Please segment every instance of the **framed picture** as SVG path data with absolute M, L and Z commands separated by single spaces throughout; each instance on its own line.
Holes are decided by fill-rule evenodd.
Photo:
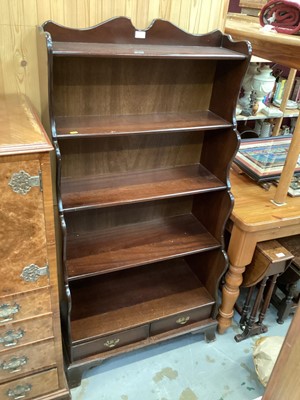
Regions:
M 270 138 L 247 139 L 242 141 L 234 161 L 243 171 L 253 179 L 258 182 L 271 181 L 279 178 L 283 168 L 291 141 L 292 135 L 284 135 L 286 136 L 268 137 Z M 295 175 L 300 174 L 300 158 L 299 156 L 295 170 Z
M 290 197 L 295 197 L 300 196 L 300 176 L 293 176 L 292 180 L 291 181 L 290 185 L 288 189 L 288 195 L 292 196 Z M 275 185 L 278 185 L 279 181 L 279 179 L 278 179 L 274 181 Z

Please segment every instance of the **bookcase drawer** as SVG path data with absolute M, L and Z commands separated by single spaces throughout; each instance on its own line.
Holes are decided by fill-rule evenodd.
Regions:
M 107 336 L 78 345 L 74 345 L 73 352 L 74 360 L 94 354 L 106 352 L 141 340 L 148 338 L 149 332 L 149 325 L 145 325 L 132 329 L 128 330 L 115 334 Z
M 151 323 L 150 330 L 150 336 L 162 333 L 173 329 L 177 329 L 184 326 L 209 318 L 211 316 L 212 306 L 211 304 L 192 310 L 184 312 L 165 318 L 159 320 Z

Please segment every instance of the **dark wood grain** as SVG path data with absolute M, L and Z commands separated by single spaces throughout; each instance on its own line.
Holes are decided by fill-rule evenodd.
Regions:
M 227 60 L 231 59 L 238 60 L 244 59 L 247 57 L 243 54 L 223 48 L 195 46 L 173 46 L 161 45 L 133 44 L 114 44 L 71 42 L 53 42 L 53 56 L 73 56 L 96 57 L 118 57 L 126 58 L 137 57 L 141 58 L 145 57 L 158 58 L 172 58 L 195 59 L 223 59 Z
M 85 137 L 91 135 L 96 137 L 101 136 L 148 133 L 177 132 L 220 129 L 233 126 L 230 122 L 226 121 L 210 111 L 199 111 L 197 112 L 156 113 L 154 114 L 97 116 L 91 115 L 60 116 L 56 117 L 56 131 L 59 139 L 73 139 Z
M 118 205 L 120 206 L 94 208 L 71 212 L 63 213 L 68 230 L 68 235 L 85 235 L 87 231 L 92 234 L 97 233 L 102 230 L 108 230 L 112 228 L 122 227 L 125 225 L 137 224 L 149 221 L 158 220 L 162 220 L 166 218 L 183 215 L 191 213 L 194 196 L 180 196 L 166 199 L 132 203 Z
M 200 35 L 194 35 L 182 30 L 171 22 L 159 19 L 153 20 L 149 26 L 145 31 L 146 35 L 145 39 L 140 39 L 135 37 L 136 29 L 129 18 L 125 17 L 115 17 L 101 23 L 91 28 L 79 29 L 73 29 L 57 24 L 52 21 L 48 21 L 43 24 L 43 29 L 50 33 L 53 41 L 59 41 L 101 43 L 131 43 L 140 44 L 141 41 L 148 44 L 189 45 L 213 46 L 220 47 L 222 44 L 222 33 L 217 30 L 208 34 Z
M 136 58 L 54 57 L 53 62 L 53 86 L 54 116 L 70 116 L 93 115 L 99 116 L 124 115 L 140 115 L 183 112 L 187 113 L 209 110 L 209 105 L 217 60 L 159 59 Z M 221 95 L 224 104 L 224 91 Z
M 84 280 L 72 282 L 70 287 L 73 301 L 72 324 L 72 338 L 74 342 L 97 336 L 109 334 L 147 323 L 186 311 L 206 306 L 210 309 L 215 302 L 182 258 L 171 261 L 100 276 Z
M 228 259 L 225 251 L 221 248 L 208 252 L 204 252 L 191 255 L 185 258 L 187 263 L 195 274 L 205 287 L 206 289 L 215 300 L 217 304 L 220 297 L 218 288 L 221 278 L 226 271 L 228 264 Z M 217 280 L 217 285 L 216 282 L 216 277 L 218 277 Z M 214 318 L 217 316 L 213 314 Z
M 226 223 L 230 216 L 233 206 L 233 197 L 230 192 L 226 191 L 218 192 L 211 193 L 205 193 L 195 199 L 193 203 L 192 212 L 202 223 L 209 232 L 214 237 L 219 241 L 223 243 L 223 237 Z M 210 203 L 210 207 L 206 208 L 205 205 Z M 215 218 L 217 214 L 219 217 Z
M 181 167 L 137 172 L 129 174 L 97 175 L 86 176 L 78 178 L 63 178 L 61 184 L 61 188 L 64 211 L 73 211 L 77 209 L 97 207 L 103 207 L 111 205 L 117 205 L 135 202 L 194 194 L 214 190 L 220 190 L 226 188 L 226 185 L 216 178 L 206 169 L 200 165 L 190 165 Z
M 205 134 L 202 149 L 200 160 L 201 164 L 222 181 L 227 183 L 228 187 L 230 187 L 229 176 L 229 172 L 231 164 L 236 153 L 240 142 L 236 129 L 229 128 L 221 131 L 213 131 L 211 135 Z M 215 155 L 212 157 L 211 155 Z
M 69 235 L 67 241 L 67 252 L 68 256 L 67 265 L 69 279 L 78 279 L 81 277 L 103 273 L 136 266 L 198 252 L 219 247 L 220 243 L 206 231 L 198 220 L 191 215 L 183 215 L 141 223 L 121 226 L 107 230 L 101 230 L 98 232 L 86 232 L 85 234 Z
M 126 135 L 102 137 L 101 139 L 91 137 L 73 140 L 62 140 L 59 144 L 62 162 L 62 177 L 74 178 L 92 175 L 100 175 L 130 173 L 160 169 L 165 169 L 195 164 L 199 164 L 199 157 L 205 132 L 177 132 L 156 134 L 134 135 Z M 221 131 L 216 131 L 221 134 Z

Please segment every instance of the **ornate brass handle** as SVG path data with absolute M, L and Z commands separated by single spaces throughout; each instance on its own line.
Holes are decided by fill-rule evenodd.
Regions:
M 25 398 L 26 394 L 31 391 L 32 387 L 32 385 L 30 384 L 27 384 L 23 385 L 19 385 L 12 389 L 8 389 L 8 390 L 6 393 L 8 397 L 8 398 L 12 399 L 17 400 Z
M 114 339 L 110 340 L 107 340 L 104 344 L 104 346 L 111 348 L 115 347 L 120 341 L 120 339 Z
M 23 330 L 19 328 L 18 330 L 10 330 L 4 333 L 4 335 L 0 336 L 0 343 L 1 343 L 6 347 L 14 346 L 18 344 L 18 340 L 22 338 L 23 337 L 25 333 L 24 330 Z
M 22 357 L 15 357 L 11 358 L 8 362 L 4 361 L 1 365 L 0 363 L 0 368 L 4 371 L 6 371 L 10 373 L 14 373 L 20 371 L 22 366 L 27 364 L 28 360 L 28 358 L 24 356 L 20 356 Z
M 191 318 L 188 316 L 184 317 L 181 317 L 176 320 L 176 323 L 182 325 L 186 324 L 189 320 Z
M 18 313 L 20 309 L 20 305 L 16 303 L 12 305 L 4 303 L 0 305 L 0 318 L 2 318 L 4 319 L 0 320 L 0 323 L 10 322 L 9 321 L 13 320 L 13 318 L 14 314 Z

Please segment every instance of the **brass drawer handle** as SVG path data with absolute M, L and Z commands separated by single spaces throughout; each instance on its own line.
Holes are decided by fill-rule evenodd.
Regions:
M 28 360 L 28 358 L 24 356 L 20 356 L 22 357 L 15 357 L 11 358 L 8 362 L 4 361 L 1 365 L 0 363 L 0 368 L 4 371 L 11 373 L 19 372 L 21 370 L 22 366 L 27 364 Z
M 24 281 L 29 282 L 36 282 L 39 278 L 41 276 L 48 276 L 49 274 L 49 269 L 47 264 L 43 267 L 39 267 L 39 266 L 35 264 L 31 264 L 29 265 L 24 267 L 22 272 L 20 276 Z
M 6 393 L 9 399 L 12 399 L 17 400 L 25 398 L 28 392 L 30 392 L 32 388 L 32 385 L 30 384 L 26 384 L 24 385 L 19 385 L 12 389 L 8 389 L 8 390 Z
M 14 346 L 18 344 L 18 340 L 22 338 L 23 337 L 25 333 L 24 330 L 20 329 L 16 330 L 10 330 L 3 334 L 5 335 L 1 336 L 0 337 L 0 344 L 1 342 L 4 346 L 5 347 L 9 347 Z
M 4 323 L 13 320 L 14 314 L 18 313 L 20 309 L 20 305 L 16 303 L 12 305 L 4 303 L 0 305 L 0 318 L 2 318 L 2 320 L 0 320 L 0 323 Z
M 120 341 L 120 339 L 114 339 L 110 340 L 108 340 L 104 343 L 104 347 L 105 346 L 109 348 L 112 348 L 116 346 Z
M 181 317 L 176 320 L 176 323 L 182 325 L 186 324 L 190 319 L 190 317 L 188 316 L 186 317 Z

